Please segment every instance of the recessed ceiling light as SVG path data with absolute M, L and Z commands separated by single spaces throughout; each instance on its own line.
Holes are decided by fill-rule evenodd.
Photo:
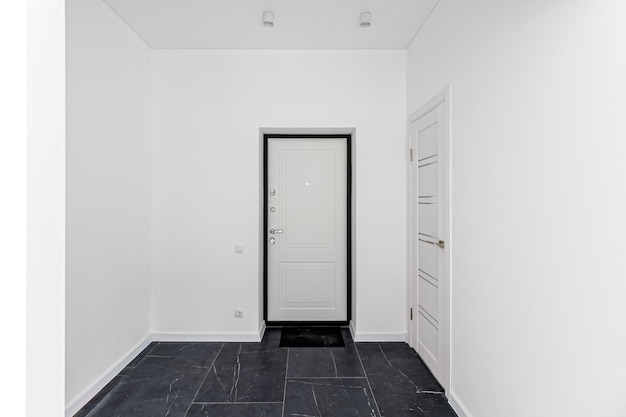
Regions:
M 269 11 L 265 11 L 263 14 L 263 24 L 265 27 L 272 28 L 274 25 L 274 16 L 273 12 Z
M 371 13 L 369 12 L 362 12 L 360 15 L 360 27 L 365 28 L 369 28 L 371 25 Z

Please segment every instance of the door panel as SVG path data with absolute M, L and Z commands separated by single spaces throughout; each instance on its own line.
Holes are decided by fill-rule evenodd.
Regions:
M 418 344 L 418 352 L 425 363 L 429 364 L 429 362 L 432 364 L 437 362 L 438 350 L 439 350 L 438 341 L 438 330 L 429 318 L 419 309 L 418 318 L 419 335 Z M 433 365 L 429 365 L 430 368 Z
M 433 319 L 433 324 L 438 324 L 438 299 L 437 294 L 438 292 L 437 281 L 430 277 L 424 274 L 419 275 L 420 281 L 420 291 L 418 296 L 420 312 L 422 309 L 427 315 Z
M 279 223 L 283 229 L 288 230 L 279 241 L 282 249 L 311 248 L 333 248 L 335 235 L 334 231 L 335 225 L 334 211 L 335 207 L 334 172 L 335 151 L 331 150 L 324 151 L 281 149 L 279 170 L 280 186 L 277 191 L 280 192 L 278 213 Z
M 417 156 L 411 166 L 411 249 L 411 285 L 416 294 L 412 299 L 412 303 L 417 309 L 417 322 L 412 331 L 411 343 L 437 379 L 441 381 L 441 370 L 440 366 L 442 339 L 440 331 L 440 319 L 446 315 L 441 312 L 445 302 L 440 283 L 440 275 L 444 269 L 444 249 L 437 245 L 443 238 L 443 203 L 445 195 L 443 191 L 444 177 L 441 151 L 444 134 L 442 122 L 444 108 L 442 103 L 411 122 L 410 130 L 411 138 L 411 147 Z
M 428 204 L 420 204 L 419 209 L 420 214 L 418 220 L 418 224 L 419 232 L 425 240 L 428 237 L 437 237 L 438 233 L 437 220 L 438 222 L 438 210 L 439 208 L 437 204 L 430 203 Z
M 438 254 L 439 248 L 431 244 L 421 240 L 419 242 L 418 250 L 419 266 L 419 271 L 422 271 L 431 276 L 438 280 L 438 262 L 439 258 Z M 421 236 L 420 235 L 420 239 L 424 239 L 428 241 L 433 241 L 433 239 Z
M 418 161 L 420 165 L 428 159 L 438 154 L 438 121 L 435 115 L 427 114 L 420 119 L 419 128 L 418 144 L 419 156 Z
M 419 166 L 418 175 L 418 186 L 420 202 L 425 202 L 434 203 L 431 201 L 422 201 L 422 199 L 426 199 L 436 197 L 438 193 L 438 183 L 437 179 L 438 173 L 438 164 L 435 156 L 434 158 L 429 158 L 428 162 Z
M 280 264 L 280 307 L 285 308 L 318 307 L 331 308 L 335 308 L 335 272 L 333 263 L 322 263 L 286 262 Z
M 267 170 L 268 194 L 265 199 L 268 206 L 267 263 L 267 320 L 272 321 L 347 321 L 347 138 L 268 138 Z

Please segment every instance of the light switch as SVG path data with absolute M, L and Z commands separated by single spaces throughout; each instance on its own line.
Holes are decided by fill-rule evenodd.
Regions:
M 235 253 L 243 253 L 244 251 L 244 246 L 240 244 L 236 244 L 235 247 Z

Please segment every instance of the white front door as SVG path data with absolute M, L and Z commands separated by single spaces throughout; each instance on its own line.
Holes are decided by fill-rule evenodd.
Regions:
M 347 138 L 267 138 L 267 140 L 267 275 L 267 312 L 269 321 L 347 321 Z
M 445 388 L 447 380 L 447 345 L 448 341 L 446 337 L 448 316 L 447 311 L 448 297 L 446 243 L 444 237 L 446 233 L 446 156 L 444 139 L 446 138 L 445 117 L 445 101 L 436 104 L 426 111 L 415 114 L 410 120 L 410 135 L 412 159 L 411 166 L 411 267 L 410 275 L 411 303 L 413 310 L 413 320 L 411 324 L 411 343 L 434 375 Z

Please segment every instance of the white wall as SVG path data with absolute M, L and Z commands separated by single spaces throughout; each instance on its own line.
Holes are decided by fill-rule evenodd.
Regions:
M 145 345 L 150 329 L 150 242 L 149 238 L 150 164 L 150 50 L 101 0 L 70 0 L 66 2 L 67 80 L 67 180 L 66 217 L 67 221 L 66 332 L 66 398 L 69 412 L 80 406 L 117 372 L 127 359 Z
M 623 416 L 626 411 L 626 279 L 626 225 L 625 158 L 626 62 L 626 3 L 620 0 L 586 1 L 473 1 L 450 0 L 441 2 L 408 50 L 408 112 L 413 111 L 450 82 L 452 86 L 452 399 L 465 407 L 465 415 L 474 417 Z
M 64 396 L 65 298 L 64 294 L 65 270 L 65 38 L 64 0 L 28 0 L 28 101 L 27 202 L 27 273 L 26 386 L 26 416 L 31 417 L 62 415 L 64 410 Z M 3 344 L 12 343 L 12 338 L 19 339 L 19 334 L 13 334 L 4 328 Z M 19 377 L 13 379 L 12 374 L 4 369 L 4 378 L 19 385 Z M 4 362 L 18 362 L 19 358 L 3 354 Z M 16 172 L 12 176 L 18 184 L 24 173 Z M 8 402 L 20 400 L 3 393 Z M 10 34 L 19 41 L 24 32 Z M 19 110 L 21 103 L 17 101 L 11 104 Z M 3 281 L 12 281 L 17 277 L 3 277 Z M 19 316 L 17 312 L 9 318 L 17 320 Z M 13 241 L 14 246 L 20 245 L 21 241 Z M 17 138 L 2 138 L 12 142 Z M 18 67 L 23 60 L 17 57 Z M 15 155 L 16 161 L 20 159 L 20 155 Z
M 25 412 L 26 372 L 25 373 L 27 344 L 26 332 L 27 210 L 27 99 L 27 10 L 24 2 L 2 2 L 0 6 L 0 48 L 3 52 L 3 61 L 12 63 L 3 67 L 3 75 L 0 79 L 0 112 L 3 116 L 0 125 L 0 187 L 2 191 L 0 198 L 0 252 L 2 256 L 0 263 L 0 277 L 2 277 L 2 291 L 0 295 L 0 325 L 5 335 L 11 335 L 10 343 L 2 343 L 0 350 L 4 358 L 11 358 L 3 362 L 3 373 L 12 377 L 0 379 L 0 390 L 4 398 L 12 399 L 3 403 L 3 415 L 24 416 Z
M 261 307 L 259 301 L 259 192 L 260 152 L 259 127 L 349 127 L 356 128 L 356 145 L 357 303 L 356 307 L 357 331 L 366 337 L 368 332 L 392 334 L 402 338 L 406 330 L 404 294 L 406 278 L 405 207 L 406 174 L 405 161 L 406 51 L 161 51 L 153 51 L 153 122 L 152 196 L 153 304 L 154 330 L 161 338 L 193 333 L 202 338 L 251 337 L 258 333 Z M 235 306 L 245 308 L 244 319 L 232 318 Z M 244 255 L 234 254 L 235 243 L 245 244 Z

